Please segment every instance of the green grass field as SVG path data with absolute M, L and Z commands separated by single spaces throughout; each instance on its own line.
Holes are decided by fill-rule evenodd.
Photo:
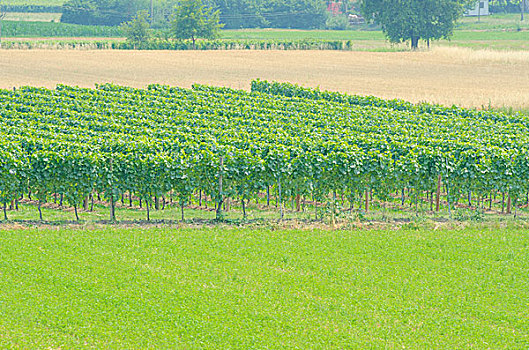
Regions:
M 0 348 L 125 348 L 132 349 L 155 348 L 412 348 L 495 348 L 526 349 L 529 345 L 529 317 L 527 313 L 529 294 L 529 247 L 526 230 L 495 230 L 475 229 L 444 231 L 284 231 L 216 228 L 188 230 L 168 229 L 145 229 L 139 228 L 94 230 L 44 229 L 0 231 Z
M 385 36 L 381 31 L 337 30 L 298 30 L 264 29 L 246 29 L 242 30 L 221 30 L 221 38 L 228 39 L 266 39 L 289 40 L 319 39 L 326 40 L 386 40 Z M 520 31 L 485 31 L 463 30 L 456 30 L 452 39 L 458 41 L 483 40 L 523 40 L 527 41 L 528 32 Z
M 520 14 L 494 14 L 490 16 L 483 16 L 479 19 L 476 17 L 464 17 L 460 19 L 457 28 L 464 30 L 506 30 L 529 29 L 529 20 L 521 21 Z
M 223 30 L 221 33 L 221 38 L 226 39 L 255 39 L 306 40 L 310 39 L 315 40 L 351 40 L 353 43 L 353 49 L 358 49 L 370 51 L 382 51 L 405 50 L 409 49 L 407 45 L 392 45 L 387 42 L 384 34 L 380 31 L 360 31 L 356 30 L 342 31 L 331 30 L 327 31 L 317 30 L 308 31 L 290 30 Z M 525 50 L 529 49 L 528 31 L 486 31 L 464 30 L 455 30 L 453 37 L 449 40 L 441 40 L 432 42 L 432 46 L 450 46 L 467 47 L 477 49 L 512 50 Z M 422 41 L 419 46 L 424 47 L 425 45 Z
M 308 40 L 306 39 L 321 40 L 385 40 L 384 34 L 380 31 L 366 31 L 348 30 L 344 31 L 336 30 L 293 30 L 271 29 L 245 29 L 241 30 L 222 30 L 220 33 L 222 39 L 258 39 L 281 40 Z

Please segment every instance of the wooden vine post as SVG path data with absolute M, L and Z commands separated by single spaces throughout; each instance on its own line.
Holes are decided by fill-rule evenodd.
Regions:
M 280 217 L 280 221 L 282 221 L 284 217 L 283 204 L 282 198 L 282 194 L 281 181 L 278 181 L 278 191 L 279 201 Z
M 222 220 L 223 215 L 222 211 L 223 197 L 223 168 L 224 160 L 222 156 L 220 158 L 219 179 L 219 190 L 217 202 L 216 220 Z
M 115 210 L 114 196 L 113 189 L 113 181 L 110 181 L 111 188 L 110 189 L 110 221 L 112 222 L 116 221 Z M 111 156 L 110 161 L 110 176 L 113 177 L 113 159 Z
M 297 194 L 295 199 L 296 203 L 296 211 L 299 212 L 300 212 L 301 208 L 301 195 L 299 194 Z
M 438 175 L 436 199 L 436 212 L 439 212 L 440 210 L 440 200 L 441 192 L 442 180 L 442 176 L 440 175 Z
M 149 200 L 147 198 L 145 199 L 146 205 L 147 217 L 147 221 L 150 221 L 150 209 Z

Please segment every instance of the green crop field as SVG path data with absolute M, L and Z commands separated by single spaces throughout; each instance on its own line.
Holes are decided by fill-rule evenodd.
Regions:
M 87 230 L 47 229 L 0 231 L 0 348 L 125 348 L 129 349 L 162 348 L 407 348 L 417 349 L 492 348 L 525 349 L 529 346 L 529 317 L 527 313 L 529 292 L 527 230 L 513 229 L 498 230 L 478 229 L 443 231 L 319 231 L 227 229 L 145 229 L 139 228 Z
M 7 21 L 3 21 L 2 34 L 5 37 L 14 37 L 18 38 L 35 37 L 51 38 L 54 37 L 122 37 L 122 32 L 119 27 L 99 26 L 79 25 L 53 22 L 31 21 Z

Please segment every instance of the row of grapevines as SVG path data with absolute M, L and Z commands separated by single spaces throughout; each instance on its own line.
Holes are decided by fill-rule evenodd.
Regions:
M 459 109 L 434 106 L 429 109 L 395 101 L 360 103 L 313 93 L 304 95 L 300 92 L 310 90 L 293 86 L 291 94 L 254 86 L 264 82 L 253 82 L 253 92 L 196 85 L 191 89 L 154 85 L 141 89 L 104 84 L 91 89 L 60 85 L 55 89 L 28 87 L 12 90 L 0 90 L 0 127 L 2 156 L 0 160 L 0 198 L 4 205 L 26 194 L 33 193 L 41 205 L 53 194 L 60 194 L 76 209 L 94 192 L 101 193 L 112 205 L 123 192 L 133 194 L 149 204 L 156 197 L 175 194 L 183 208 L 198 190 L 215 199 L 219 207 L 224 198 L 252 199 L 271 188 L 277 191 L 281 202 L 296 196 L 310 196 L 322 202 L 339 194 L 353 201 L 358 199 L 367 191 L 382 200 L 407 187 L 416 194 L 434 191 L 440 175 L 450 192 L 449 201 L 456 201 L 466 192 L 481 196 L 493 193 L 508 193 L 515 202 L 529 191 L 529 134 L 523 118 L 511 119 L 499 114 L 497 118 L 487 118 L 476 112 L 459 113 Z
M 334 101 L 354 105 L 365 105 L 389 108 L 391 109 L 412 111 L 416 113 L 429 113 L 439 115 L 456 115 L 475 118 L 488 119 L 495 121 L 514 121 L 529 125 L 529 118 L 525 115 L 521 113 L 507 116 L 506 114 L 491 111 L 463 108 L 456 106 L 446 107 L 441 105 L 425 103 L 414 104 L 410 102 L 398 99 L 386 100 L 372 96 L 350 95 L 332 91 L 323 91 L 318 88 L 307 88 L 295 84 L 284 82 L 270 82 L 257 79 L 251 82 L 251 91 L 291 97 L 301 97 L 310 99 Z

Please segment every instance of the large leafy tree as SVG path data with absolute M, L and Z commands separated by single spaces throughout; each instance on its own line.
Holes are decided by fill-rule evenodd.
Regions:
M 433 40 L 450 37 L 453 32 L 456 20 L 472 5 L 474 0 L 361 0 L 361 7 L 366 18 L 380 24 L 384 32 L 390 41 L 396 43 L 410 41 L 412 49 L 418 48 L 419 39 L 429 40 Z
M 193 43 L 193 48 L 195 48 L 195 43 L 197 38 L 213 39 L 218 36 L 218 31 L 222 26 L 219 22 L 219 11 L 214 11 L 203 4 L 201 0 L 182 0 L 177 6 L 171 20 L 171 32 L 173 37 L 177 39 L 191 39 Z

